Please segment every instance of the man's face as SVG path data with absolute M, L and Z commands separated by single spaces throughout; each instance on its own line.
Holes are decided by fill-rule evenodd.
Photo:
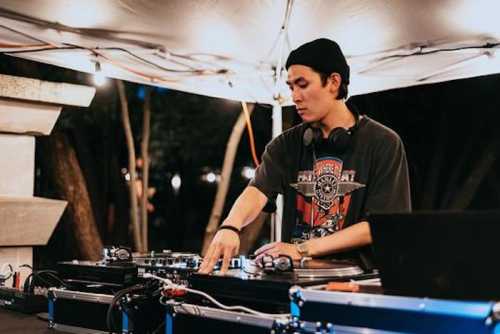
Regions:
M 335 98 L 338 93 L 338 87 L 332 87 L 333 83 L 330 77 L 323 86 L 320 75 L 310 67 L 303 65 L 291 65 L 288 70 L 288 78 L 287 83 L 291 90 L 293 102 L 295 103 L 298 113 L 304 122 L 317 122 L 322 120 L 329 112 L 334 104 Z

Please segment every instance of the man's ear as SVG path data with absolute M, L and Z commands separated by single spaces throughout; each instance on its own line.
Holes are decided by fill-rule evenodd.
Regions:
M 339 89 L 342 81 L 342 79 L 339 73 L 338 73 L 332 72 L 328 78 L 328 79 L 331 83 L 330 88 L 331 92 L 338 92 Z

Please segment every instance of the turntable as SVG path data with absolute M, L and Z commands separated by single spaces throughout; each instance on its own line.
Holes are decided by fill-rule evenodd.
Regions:
M 241 268 L 228 270 L 226 274 L 222 275 L 217 272 L 211 275 L 194 273 L 187 279 L 191 288 L 205 292 L 226 304 L 233 305 L 242 305 L 260 310 L 264 312 L 279 313 L 289 313 L 289 289 L 293 286 L 307 286 L 323 284 L 334 281 L 346 281 L 366 279 L 376 277 L 377 272 L 365 272 L 354 262 L 346 260 L 314 260 L 309 258 L 296 262 L 285 256 L 274 258 L 263 258 L 262 263 L 255 263 L 255 260 L 243 257 L 241 259 Z M 205 301 L 196 301 L 203 305 Z

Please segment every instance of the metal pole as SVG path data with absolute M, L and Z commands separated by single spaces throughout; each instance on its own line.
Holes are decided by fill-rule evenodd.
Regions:
M 286 36 L 288 32 L 288 26 L 292 8 L 293 6 L 293 0 L 288 0 L 282 25 L 281 27 L 278 41 L 279 45 L 279 50 L 276 69 L 275 70 L 275 75 L 274 98 L 275 102 L 273 105 L 273 114 L 272 119 L 273 123 L 272 132 L 272 137 L 274 138 L 281 134 L 283 130 L 282 125 L 282 109 L 281 102 L 282 98 L 279 91 L 280 83 L 282 81 L 283 57 L 283 53 Z M 271 241 L 282 241 L 282 226 L 283 208 L 284 204 L 282 195 L 278 195 L 276 199 L 276 211 L 274 215 L 274 219 L 271 222 Z
M 282 241 L 282 226 L 283 208 L 284 204 L 283 201 L 283 197 L 281 194 L 277 196 L 276 203 L 276 210 L 274 218 L 274 227 L 271 223 L 271 241 Z M 273 123 L 272 132 L 273 139 L 283 132 L 282 125 L 282 106 L 278 103 L 273 104 L 273 110 L 272 119 Z

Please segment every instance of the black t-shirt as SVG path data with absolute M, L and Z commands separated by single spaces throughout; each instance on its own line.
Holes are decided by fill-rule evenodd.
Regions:
M 305 146 L 303 136 L 308 124 L 300 124 L 284 132 L 269 143 L 262 157 L 262 162 L 250 184 L 260 190 L 270 199 L 274 199 L 277 194 L 284 194 L 283 241 L 293 241 L 325 236 L 365 219 L 368 213 L 381 212 L 409 212 L 411 208 L 407 162 L 403 144 L 398 135 L 392 130 L 366 116 L 361 116 L 355 130 L 352 134 L 347 150 L 339 154 L 329 149 L 328 144 Z M 314 227 L 311 228 L 311 188 L 313 193 L 313 208 L 312 212 Z M 310 182 L 309 193 L 303 189 Z M 357 108 L 348 102 L 348 107 L 352 110 Z M 313 149 L 315 153 L 315 165 L 313 169 Z M 302 184 L 302 188 L 296 184 Z

